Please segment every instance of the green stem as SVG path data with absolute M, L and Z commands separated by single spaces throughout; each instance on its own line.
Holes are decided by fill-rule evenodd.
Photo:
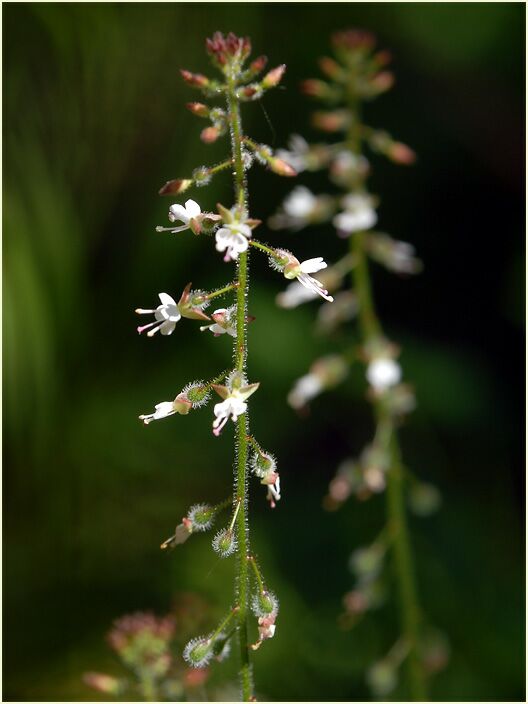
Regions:
M 428 700 L 426 680 L 418 650 L 418 642 L 420 626 L 420 613 L 408 527 L 404 500 L 403 483 L 404 479 L 401 465 L 399 444 L 395 434 L 391 446 L 391 466 L 387 479 L 387 503 L 389 515 L 389 527 L 394 546 L 395 566 L 397 575 L 400 598 L 401 617 L 405 639 L 409 647 L 407 662 L 410 692 L 413 701 L 424 701 Z
M 253 570 L 259 587 L 260 593 L 265 591 L 264 583 L 260 571 L 257 566 L 255 558 L 252 556 L 248 556 L 248 560 L 251 564 Z
M 239 606 L 238 617 L 238 634 L 240 665 L 239 676 L 243 701 L 250 701 L 253 696 L 253 679 L 249 657 L 248 624 L 249 576 L 247 557 L 249 549 L 249 538 L 247 492 L 247 474 L 248 446 L 247 437 L 249 433 L 248 412 L 238 416 L 236 424 L 236 493 L 240 506 L 237 518 L 237 534 L 236 601 Z M 235 91 L 235 80 L 229 79 L 227 89 L 227 99 L 231 131 L 231 140 L 234 166 L 235 192 L 235 200 L 240 210 L 246 211 L 247 193 L 242 156 L 242 130 L 239 106 Z M 244 374 L 246 367 L 247 343 L 246 311 L 248 292 L 248 250 L 239 254 L 238 263 L 238 275 L 236 328 L 237 334 L 234 344 L 234 353 L 236 369 Z
M 204 298 L 206 300 L 211 300 L 215 298 L 223 295 L 239 287 L 238 281 L 227 285 L 223 287 L 205 295 Z
M 427 701 L 427 691 L 424 670 L 418 654 L 418 639 L 420 623 L 420 613 L 408 527 L 406 517 L 399 442 L 396 432 L 392 429 L 388 448 L 392 459 L 387 478 L 387 506 L 389 527 L 393 545 L 401 615 L 402 632 L 409 647 L 407 667 L 410 696 L 413 701 Z M 359 306 L 358 312 L 360 332 L 364 344 L 384 335 L 374 306 L 368 260 L 365 246 L 366 232 L 356 232 L 350 238 L 350 251 L 356 264 L 352 270 L 352 278 Z M 349 94 L 349 107 L 352 113 L 351 127 L 347 136 L 347 145 L 351 152 L 357 155 L 361 155 L 362 130 L 360 110 L 355 95 Z M 375 404 L 376 425 L 384 427 L 387 423 L 387 419 L 381 405 Z M 361 191 L 365 189 L 363 180 L 356 180 L 350 188 Z
M 250 239 L 249 242 L 250 245 L 270 255 L 275 255 L 276 251 L 276 250 L 269 247 L 254 239 Z
M 229 159 L 216 165 L 208 168 L 207 170 L 209 175 L 214 175 L 225 169 L 231 167 L 233 163 L 232 159 Z

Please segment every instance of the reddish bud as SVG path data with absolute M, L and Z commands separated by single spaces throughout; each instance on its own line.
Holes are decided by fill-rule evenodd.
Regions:
M 255 75 L 259 73 L 264 69 L 267 64 L 268 60 L 265 55 L 261 55 L 250 64 L 249 69 Z
M 248 85 L 250 86 L 245 86 L 241 91 L 244 96 L 250 98 L 252 97 L 260 91 L 256 85 Z
M 200 135 L 200 139 L 206 144 L 210 144 L 216 141 L 220 135 L 218 128 L 210 126 L 204 129 L 203 129 Z
M 323 131 L 330 132 L 334 132 L 345 129 L 348 123 L 348 115 L 342 111 L 337 111 L 333 112 L 315 112 L 312 116 L 312 122 L 313 126 Z
M 185 82 L 194 87 L 202 88 L 205 87 L 209 84 L 209 79 L 205 76 L 201 74 L 196 74 L 184 69 L 181 69 L 180 72 Z
M 327 91 L 327 84 L 322 81 L 315 79 L 309 79 L 302 82 L 300 86 L 301 92 L 308 96 L 315 97 L 322 97 Z
M 375 87 L 378 92 L 384 92 L 390 89 L 394 85 L 395 79 L 394 74 L 389 71 L 383 71 L 375 76 L 371 81 L 371 85 Z
M 90 687 L 104 694 L 116 695 L 119 693 L 120 683 L 117 679 L 103 673 L 92 672 L 88 672 L 83 675 L 83 682 Z
M 276 67 L 267 73 L 264 77 L 262 81 L 263 88 L 268 89 L 277 86 L 280 82 L 283 76 L 287 65 L 283 64 Z
M 342 72 L 341 66 L 333 59 L 329 57 L 321 57 L 319 60 L 319 66 L 321 70 L 324 74 L 330 78 L 334 78 Z
M 271 157 L 268 163 L 270 167 L 273 172 L 279 175 L 287 177 L 293 177 L 297 176 L 297 172 L 286 162 L 276 157 Z
M 190 102 L 186 104 L 187 109 L 192 113 L 197 116 L 207 118 L 210 111 L 207 105 L 197 102 Z
M 167 181 L 165 185 L 158 191 L 159 195 L 176 195 L 181 193 L 187 190 L 193 183 L 193 179 L 176 179 Z
M 345 31 L 335 33 L 332 37 L 332 42 L 336 47 L 348 50 L 359 50 L 367 51 L 373 48 L 376 42 L 374 35 L 369 32 L 361 30 L 347 30 Z
M 390 159 L 396 163 L 404 165 L 410 165 L 414 163 L 416 159 L 416 153 L 409 147 L 403 143 L 399 142 L 394 142 L 388 150 L 387 154 Z

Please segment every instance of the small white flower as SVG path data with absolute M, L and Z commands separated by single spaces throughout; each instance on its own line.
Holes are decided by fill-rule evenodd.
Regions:
M 185 206 L 178 204 L 174 204 L 170 206 L 168 217 L 171 222 L 181 221 L 183 223 L 181 226 L 164 228 L 164 227 L 159 226 L 155 228 L 159 232 L 167 231 L 173 233 L 177 233 L 189 229 L 191 219 L 197 219 L 201 214 L 201 209 L 198 203 L 190 199 L 186 201 Z
M 213 423 L 213 431 L 214 435 L 218 436 L 229 419 L 231 417 L 234 423 L 247 409 L 247 403 L 241 399 L 236 390 L 234 390 L 231 396 L 214 406 L 214 413 L 216 417 Z
M 158 293 L 161 305 L 154 309 L 144 309 L 138 308 L 135 312 L 139 314 L 154 314 L 156 320 L 146 325 L 137 327 L 137 332 L 141 334 L 145 329 L 152 328 L 147 334 L 151 338 L 159 329 L 162 335 L 170 335 L 175 328 L 176 324 L 180 319 L 181 315 L 175 300 L 169 295 L 165 293 Z
M 380 357 L 374 359 L 369 363 L 366 374 L 367 379 L 371 386 L 378 391 L 384 391 L 400 382 L 402 375 L 401 367 L 394 359 L 387 357 Z
M 261 480 L 261 484 L 267 485 L 268 490 L 267 493 L 267 499 L 270 503 L 271 508 L 275 508 L 276 504 L 275 502 L 281 500 L 280 485 L 280 478 L 278 472 L 274 471 L 270 471 L 266 477 Z
M 244 223 L 239 223 L 235 222 L 227 224 L 218 230 L 216 234 L 216 247 L 217 251 L 221 252 L 225 251 L 224 261 L 236 260 L 241 252 L 246 251 L 249 245 L 248 240 L 252 236 L 251 228 Z
M 334 226 L 343 233 L 349 234 L 370 229 L 377 221 L 377 215 L 372 204 L 372 200 L 369 196 L 361 194 L 349 194 L 343 200 L 344 211 L 334 217 L 333 222 Z
M 309 156 L 310 148 L 306 140 L 300 135 L 295 134 L 290 137 L 288 144 L 289 150 L 280 149 L 276 151 L 276 156 L 288 163 L 298 174 L 307 169 L 307 157 Z
M 223 308 L 215 310 L 210 317 L 216 322 L 210 325 L 203 326 L 199 329 L 202 331 L 209 330 L 213 333 L 215 337 L 226 333 L 232 337 L 236 337 L 236 328 L 233 314 L 236 310 L 235 306 L 228 308 Z
M 315 273 L 327 267 L 322 257 L 313 258 L 300 263 L 293 257 L 289 264 L 284 269 L 284 276 L 288 279 L 296 278 L 304 287 L 328 301 L 332 302 L 333 298 L 318 280 L 309 275 Z
M 285 199 L 283 203 L 283 208 L 285 213 L 293 218 L 304 219 L 308 217 L 317 205 L 317 198 L 306 186 L 297 186 Z
M 177 412 L 172 401 L 162 402 L 155 406 L 155 412 L 151 414 L 141 415 L 140 414 L 139 419 L 143 421 L 145 425 L 147 425 L 154 420 L 156 420 L 170 416 Z
M 314 398 L 322 391 L 323 387 L 321 379 L 317 375 L 310 373 L 298 379 L 293 388 L 288 395 L 287 400 L 290 406 L 295 409 L 299 409 L 305 406 L 307 402 Z

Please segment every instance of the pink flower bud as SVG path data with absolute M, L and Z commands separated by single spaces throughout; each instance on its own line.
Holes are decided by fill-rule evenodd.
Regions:
M 201 88 L 208 86 L 209 82 L 208 78 L 202 74 L 193 73 L 185 69 L 181 69 L 180 72 L 185 82 L 194 87 Z
M 210 126 L 204 129 L 203 129 L 200 135 L 200 139 L 206 144 L 210 144 L 216 141 L 220 135 L 220 132 L 216 126 Z
M 403 143 L 399 142 L 393 142 L 387 153 L 390 159 L 396 163 L 404 165 L 410 165 L 414 163 L 416 159 L 416 153 L 409 147 Z
M 174 180 L 167 181 L 165 185 L 161 187 L 159 191 L 159 195 L 176 195 L 181 193 L 185 191 L 192 185 L 193 181 L 192 179 L 172 179 Z
M 265 55 L 261 55 L 250 64 L 249 69 L 251 73 L 255 75 L 261 72 L 265 67 L 268 61 L 267 57 Z
M 283 76 L 286 69 L 286 65 L 282 64 L 273 69 L 266 74 L 262 80 L 262 84 L 263 88 L 268 89 L 277 86 L 281 81 Z
M 330 78 L 336 78 L 342 70 L 341 66 L 333 59 L 329 57 L 321 57 L 318 62 L 321 70 L 324 74 Z
M 315 79 L 308 79 L 300 83 L 300 89 L 302 93 L 311 97 L 323 97 L 327 92 L 327 85 L 325 82 Z
M 383 71 L 378 74 L 372 79 L 371 84 L 375 89 L 379 93 L 384 92 L 388 90 L 394 85 L 395 79 L 394 74 L 389 71 Z
M 88 672 L 83 675 L 83 682 L 90 687 L 104 694 L 117 695 L 120 688 L 119 680 L 106 674 L 95 672 Z
M 185 105 L 189 111 L 195 115 L 206 118 L 209 116 L 210 111 L 208 106 L 202 103 L 198 102 L 190 102 Z
M 286 177 L 293 177 L 297 176 L 297 172 L 288 163 L 281 159 L 276 157 L 271 157 L 268 162 L 270 167 L 273 172 L 279 175 Z

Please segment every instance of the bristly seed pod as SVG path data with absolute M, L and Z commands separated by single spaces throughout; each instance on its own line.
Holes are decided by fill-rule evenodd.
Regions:
M 222 557 L 224 558 L 229 556 L 235 552 L 238 544 L 236 539 L 232 530 L 228 528 L 224 528 L 217 533 L 212 542 L 213 549 Z
M 199 532 L 203 532 L 208 530 L 212 527 L 216 513 L 215 508 L 207 504 L 196 504 L 191 507 L 188 512 L 188 517 L 192 522 L 194 531 Z
M 204 636 L 201 636 L 193 639 L 187 643 L 183 652 L 183 658 L 191 667 L 198 668 L 203 668 L 209 663 L 213 656 L 212 644 L 209 638 Z

